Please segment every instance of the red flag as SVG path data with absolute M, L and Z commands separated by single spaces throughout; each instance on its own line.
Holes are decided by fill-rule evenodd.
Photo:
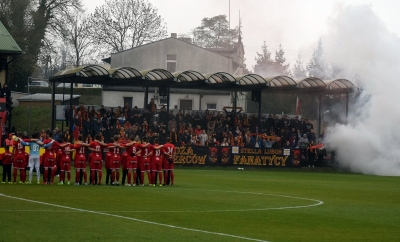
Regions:
M 300 115 L 301 113 L 301 109 L 300 102 L 298 97 L 297 95 L 296 109 L 296 115 Z

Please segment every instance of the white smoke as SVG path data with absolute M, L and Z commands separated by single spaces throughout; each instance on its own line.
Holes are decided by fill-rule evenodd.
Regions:
M 328 145 L 337 150 L 337 159 L 341 165 L 355 172 L 380 175 L 400 175 L 400 107 L 400 47 L 400 41 L 399 37 L 389 32 L 383 21 L 376 15 L 370 6 L 363 5 L 359 6 L 347 6 L 342 8 L 330 24 L 330 34 L 322 38 L 327 58 L 341 68 L 349 71 L 345 78 L 350 79 L 356 72 L 360 80 L 355 84 L 364 90 L 355 105 L 349 110 L 348 125 L 337 125 L 329 129 L 327 140 Z

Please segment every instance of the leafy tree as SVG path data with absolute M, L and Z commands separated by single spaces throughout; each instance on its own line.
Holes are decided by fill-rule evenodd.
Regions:
M 95 44 L 99 46 L 106 52 L 118 52 L 158 40 L 166 37 L 166 25 L 160 15 L 158 15 L 158 11 L 150 2 L 143 0 L 106 0 L 103 5 L 96 7 L 95 12 L 91 14 L 88 21 L 91 26 L 93 26 L 91 36 Z
M 201 46 L 205 48 L 231 48 L 235 46 L 238 41 L 239 35 L 239 27 L 235 27 L 234 29 L 229 29 L 229 23 L 225 15 L 220 15 L 210 18 L 204 18 L 201 22 L 201 26 L 197 27 L 193 30 L 191 34 L 193 37 L 193 43 L 197 45 Z
M 307 74 L 305 69 L 303 65 L 303 61 L 301 59 L 301 54 L 299 54 L 297 59 L 295 65 L 293 66 L 292 75 L 294 79 L 302 79 L 307 77 Z
M 23 51 L 23 55 L 11 63 L 9 71 L 9 86 L 15 90 L 22 91 L 28 78 L 34 71 L 37 63 L 39 54 L 45 38 L 46 32 L 51 29 L 55 30 L 59 29 L 62 22 L 61 17 L 73 11 L 81 9 L 81 0 L 17 0 L 2 0 L 0 3 L 0 20 L 5 26 Z

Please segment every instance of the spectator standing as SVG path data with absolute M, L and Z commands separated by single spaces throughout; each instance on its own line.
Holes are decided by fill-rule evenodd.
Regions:
M 151 115 L 155 115 L 157 112 L 157 106 L 154 101 L 154 98 L 151 98 L 151 100 L 149 104 L 147 105 L 147 109 Z M 150 121 L 150 119 L 147 120 Z
M 159 123 L 167 124 L 168 122 L 168 113 L 166 111 L 165 106 L 162 106 L 158 116 L 159 118 Z
M 310 129 L 310 131 L 307 136 L 308 136 L 309 142 L 313 141 L 315 144 L 316 140 L 316 136 L 313 129 Z
M 208 135 L 207 135 L 205 130 L 203 130 L 201 134 L 199 136 L 200 141 L 201 145 L 202 146 L 206 146 L 206 144 L 208 140 Z

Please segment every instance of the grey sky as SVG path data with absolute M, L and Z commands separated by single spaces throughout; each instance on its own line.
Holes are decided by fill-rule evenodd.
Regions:
M 343 1 L 325 0 L 231 0 L 231 26 L 237 26 L 239 22 L 239 10 L 240 10 L 242 22 L 243 40 L 245 48 L 245 56 L 248 69 L 252 70 L 255 63 L 254 59 L 257 51 L 259 52 L 264 39 L 273 54 L 281 43 L 284 48 L 287 60 L 293 66 L 295 60 L 301 51 L 304 63 L 308 62 L 319 38 L 329 33 L 329 22 L 342 7 L 351 4 L 355 5 L 362 4 L 371 5 L 373 9 L 386 25 L 390 32 L 400 35 L 400 16 L 397 11 L 400 7 L 400 1 L 392 0 L 349 0 Z M 221 14 L 229 15 L 228 0 L 148 0 L 158 9 L 159 13 L 167 24 L 168 33 L 188 33 L 194 28 L 200 25 L 202 18 L 215 16 Z M 103 4 L 105 0 L 83 0 L 88 12 L 92 12 L 96 6 Z

